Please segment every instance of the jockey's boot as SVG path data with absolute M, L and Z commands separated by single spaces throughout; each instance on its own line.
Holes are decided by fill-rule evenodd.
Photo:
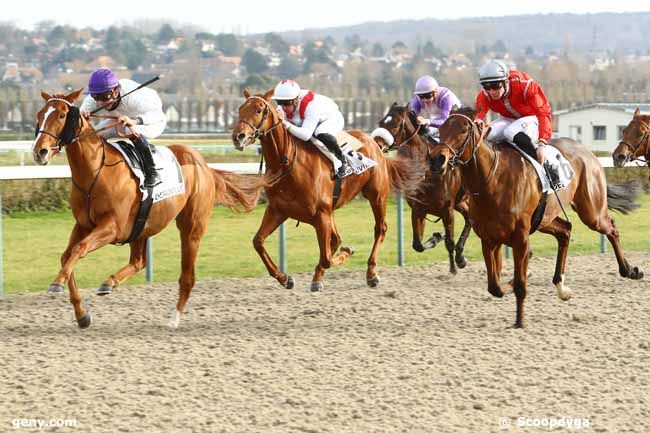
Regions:
M 136 150 L 140 156 L 143 162 L 143 171 L 145 175 L 144 186 L 147 188 L 153 187 L 161 183 L 160 178 L 156 170 L 152 154 L 151 148 L 147 140 L 144 136 L 140 135 L 140 137 L 133 137 L 131 140 Z
M 528 155 L 535 160 L 541 164 L 543 163 L 538 157 L 536 149 L 531 139 L 528 135 L 523 132 L 518 132 L 513 138 L 513 142 L 522 150 Z
M 341 178 L 343 177 L 346 171 L 347 167 L 347 163 L 346 159 L 337 142 L 336 137 L 331 134 L 327 133 L 321 133 L 316 136 L 326 147 L 332 153 L 341 161 L 341 165 L 336 173 L 336 177 Z
M 553 189 L 557 189 L 560 185 L 560 181 L 559 168 L 555 165 L 552 164 L 547 160 L 544 164 L 545 169 L 548 177 Z

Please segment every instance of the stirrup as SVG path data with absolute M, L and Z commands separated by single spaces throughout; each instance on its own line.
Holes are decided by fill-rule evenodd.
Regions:
M 143 183 L 144 187 L 154 187 L 162 183 L 162 181 L 157 173 L 155 173 L 155 174 L 151 176 L 146 176 L 145 174 L 145 179 Z

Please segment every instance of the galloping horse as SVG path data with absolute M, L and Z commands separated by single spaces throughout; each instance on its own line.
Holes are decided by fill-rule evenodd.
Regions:
M 650 115 L 641 115 L 638 107 L 634 113 L 633 118 L 628 125 L 623 131 L 623 139 L 618 145 L 612 154 L 615 167 L 623 167 L 629 161 L 637 160 L 643 156 L 647 165 L 650 160 Z
M 320 260 L 316 267 L 311 286 L 311 291 L 320 291 L 323 286 L 322 280 L 326 269 L 344 262 L 354 252 L 349 247 L 340 247 L 341 239 L 334 222 L 333 211 L 343 206 L 361 192 L 370 202 L 374 217 L 374 244 L 369 258 L 366 276 L 367 284 L 372 287 L 380 284 L 376 269 L 376 257 L 387 232 L 386 207 L 391 189 L 399 189 L 408 193 L 416 187 L 424 171 L 418 168 L 414 162 L 403 159 L 385 159 L 376 141 L 359 131 L 348 132 L 363 144 L 359 151 L 379 164 L 360 174 L 347 176 L 341 180 L 341 190 L 337 201 L 333 199 L 335 184 L 330 163 L 311 143 L 302 142 L 291 135 L 283 125 L 279 113 L 269 102 L 274 90 L 253 96 L 245 89 L 244 94 L 246 99 L 239 109 L 239 117 L 232 133 L 233 145 L 240 150 L 257 139 L 261 140 L 263 156 L 266 161 L 268 182 L 266 188 L 268 203 L 261 225 L 253 240 L 254 246 L 271 275 L 283 286 L 290 289 L 294 286 L 293 278 L 279 270 L 264 247 L 264 240 L 281 224 L 289 218 L 312 225 L 316 230 L 320 252 Z
M 33 150 L 33 157 L 38 164 L 45 165 L 64 147 L 71 171 L 73 187 L 69 204 L 76 221 L 66 249 L 61 258 L 61 270 L 48 291 L 52 293 L 62 293 L 65 284 L 69 284 L 70 298 L 78 324 L 82 329 L 91 325 L 91 315 L 82 305 L 73 270 L 76 263 L 88 253 L 106 245 L 122 243 L 130 236 L 140 204 L 141 194 L 137 185 L 138 180 L 126 164 L 121 154 L 96 133 L 88 121 L 78 114 L 78 109 L 73 105 L 81 93 L 81 89 L 66 95 L 51 95 L 41 92 L 46 105 L 38 112 L 37 135 Z M 169 326 L 177 327 L 195 280 L 195 264 L 200 241 L 204 235 L 214 202 L 233 208 L 254 209 L 261 189 L 243 177 L 228 172 L 210 169 L 199 153 L 186 146 L 169 146 L 181 166 L 186 191 L 153 204 L 146 224 L 138 238 L 130 243 L 130 262 L 110 277 L 101 285 L 112 289 L 143 268 L 146 262 L 145 253 L 146 239 L 162 231 L 174 218 L 180 232 L 182 259 L 182 272 L 179 281 L 179 298 Z
M 542 196 L 540 183 L 534 170 L 516 150 L 507 145 L 490 145 L 483 141 L 490 128 L 474 122 L 474 112 L 469 108 L 452 114 L 440 129 L 441 143 L 432 150 L 433 168 L 443 171 L 448 167 L 461 171 L 463 184 L 470 194 L 469 214 L 472 226 L 480 238 L 488 276 L 488 292 L 497 297 L 501 297 L 512 287 L 516 296 L 516 316 L 515 327 L 523 327 L 529 253 L 529 235 L 531 231 L 531 219 Z M 570 203 L 584 224 L 593 230 L 607 236 L 615 252 L 620 275 L 632 279 L 643 278 L 643 269 L 629 265 L 623 254 L 615 224 L 608 212 L 608 207 L 625 213 L 634 207 L 635 190 L 617 187 L 618 198 L 614 201 L 611 189 L 606 183 L 604 172 L 596 157 L 584 147 L 570 139 L 562 138 L 550 141 L 571 163 L 575 174 L 569 185 L 557 193 L 562 203 Z M 538 230 L 552 235 L 558 240 L 558 250 L 553 281 L 560 299 L 568 300 L 572 293 L 564 284 L 565 267 L 572 225 L 560 217 L 561 209 L 557 199 L 550 195 Z M 514 280 L 506 287 L 502 287 L 499 281 L 502 267 L 501 244 L 512 246 L 514 254 Z
M 433 144 L 421 134 L 425 130 L 418 123 L 414 112 L 410 111 L 409 106 L 400 106 L 394 102 L 384 118 L 379 122 L 379 126 L 389 131 L 394 139 L 393 144 L 383 150 L 398 149 L 398 155 L 424 162 L 427 166 L 426 176 L 416 194 L 407 198 L 407 202 L 411 208 L 411 219 L 413 235 L 412 248 L 419 252 L 435 247 L 442 237 L 439 233 L 434 233 L 428 241 L 423 241 L 425 222 L 427 214 L 434 215 L 442 219 L 445 231 L 444 241 L 449 255 L 450 267 L 450 273 L 456 274 L 456 265 L 461 269 L 466 266 L 466 260 L 463 254 L 465 243 L 469 235 L 471 226 L 468 217 L 468 198 L 462 186 L 460 175 L 459 171 L 448 171 L 443 175 L 433 172 L 430 167 L 431 161 L 429 149 Z M 464 217 L 464 227 L 457 243 L 454 243 L 454 225 L 455 209 Z M 376 137 L 377 142 L 382 138 Z

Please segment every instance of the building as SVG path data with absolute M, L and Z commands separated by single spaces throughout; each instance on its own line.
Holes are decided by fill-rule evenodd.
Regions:
M 641 110 L 641 114 L 650 114 L 650 103 L 640 103 L 636 104 L 624 103 L 597 103 L 571 109 L 557 111 L 553 113 L 557 136 L 572 138 L 588 147 L 592 151 L 601 151 L 612 152 L 622 138 L 622 131 L 630 122 L 637 107 Z

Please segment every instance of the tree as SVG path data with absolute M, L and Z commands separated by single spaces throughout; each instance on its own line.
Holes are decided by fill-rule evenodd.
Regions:
M 233 34 L 217 34 L 215 40 L 216 38 L 217 45 L 224 55 L 229 56 L 238 56 L 242 54 L 244 47 L 242 42 Z
M 267 70 L 268 66 L 266 60 L 263 55 L 251 49 L 247 49 L 242 58 L 242 63 L 246 68 L 249 74 L 258 74 L 263 72 Z
M 385 54 L 385 50 L 384 48 L 380 43 L 376 42 L 373 46 L 371 51 L 371 55 L 374 57 L 383 57 Z
M 167 44 L 176 37 L 176 33 L 170 24 L 165 23 L 161 27 L 158 32 L 156 38 L 157 43 L 163 45 Z
M 296 77 L 300 74 L 302 70 L 302 66 L 299 61 L 295 57 L 287 56 L 283 58 L 281 63 L 278 67 L 278 74 L 284 79 L 292 79 Z
M 247 78 L 240 86 L 240 91 L 243 91 L 244 88 L 248 88 L 254 92 L 265 92 L 270 89 L 274 87 L 276 83 L 274 79 L 266 75 L 258 74 L 250 74 Z
M 350 36 L 346 36 L 344 39 L 344 44 L 345 48 L 349 51 L 354 51 L 359 48 L 363 45 L 360 35 L 356 34 Z
M 276 33 L 267 33 L 264 37 L 264 41 L 270 48 L 272 52 L 280 54 L 288 52 L 290 46 L 285 42 L 281 36 Z
M 65 30 L 63 26 L 57 25 L 48 33 L 47 37 L 48 41 L 51 46 L 58 46 L 63 43 L 66 39 L 66 34 Z
M 498 54 L 503 55 L 503 54 L 507 53 L 507 48 L 504 42 L 500 39 L 495 42 L 491 48 L 494 51 Z
M 440 49 L 436 47 L 432 41 L 427 41 L 427 43 L 423 46 L 422 51 L 423 56 L 426 58 L 439 58 L 443 57 L 443 53 Z

